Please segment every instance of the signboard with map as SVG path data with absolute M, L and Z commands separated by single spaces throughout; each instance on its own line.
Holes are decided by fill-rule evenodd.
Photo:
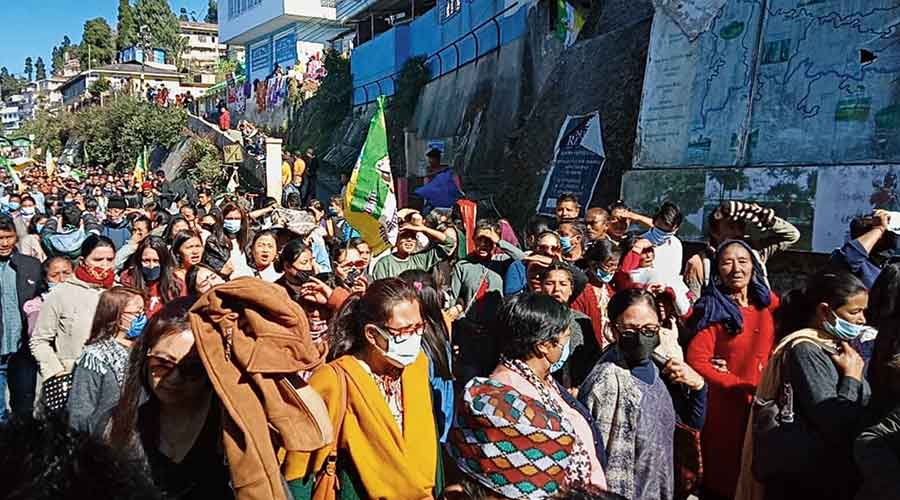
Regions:
M 567 116 L 560 130 L 553 159 L 542 190 L 537 211 L 540 214 L 554 214 L 558 198 L 565 193 L 576 194 L 582 207 L 590 206 L 590 202 L 605 161 L 605 155 L 599 111 L 584 115 Z
M 658 10 L 652 31 L 634 163 L 635 168 L 782 164 L 815 165 L 900 160 L 900 46 L 897 42 L 897 31 L 900 26 L 900 3 L 892 0 L 729 0 L 704 32 L 692 41 L 673 18 Z

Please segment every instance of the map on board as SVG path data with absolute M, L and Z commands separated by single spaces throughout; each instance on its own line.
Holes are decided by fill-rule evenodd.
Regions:
M 786 164 L 815 165 L 900 160 L 900 3 L 896 0 L 728 0 L 702 34 L 692 41 L 674 19 L 658 11 L 654 19 L 634 159 L 634 168 Z

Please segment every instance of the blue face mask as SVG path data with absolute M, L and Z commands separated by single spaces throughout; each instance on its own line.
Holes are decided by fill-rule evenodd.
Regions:
M 565 236 L 560 236 L 560 242 L 561 248 L 564 254 L 570 253 L 573 248 L 573 245 L 571 237 Z
M 223 227 L 226 232 L 233 235 L 238 233 L 241 228 L 241 220 L 225 220 L 223 223 Z
M 44 227 L 44 224 L 37 224 L 36 223 L 35 228 L 38 234 L 40 234 L 42 231 Z
M 570 348 L 571 338 L 566 343 L 563 348 L 559 359 L 551 365 L 549 369 L 551 373 L 557 372 L 559 370 L 564 366 L 570 355 Z
M 602 283 L 610 283 L 614 277 L 614 273 L 608 273 L 600 269 L 595 270 L 595 275 Z
M 670 233 L 663 230 L 655 226 L 652 228 L 643 235 L 643 237 L 650 241 L 654 246 L 660 246 L 668 242 L 671 237 L 674 236 L 674 233 Z
M 130 339 L 134 339 L 141 336 L 144 328 L 148 321 L 147 316 L 143 314 L 133 319 L 126 334 L 126 338 Z
M 823 323 L 823 327 L 826 332 L 840 340 L 843 340 L 849 342 L 860 336 L 866 328 L 866 325 L 859 325 L 851 323 L 839 317 L 834 313 L 834 325 L 826 321 Z
M 54 290 L 52 289 L 57 286 L 58 283 L 56 283 L 48 282 L 48 291 Z
M 9 210 L 12 211 L 18 210 L 20 207 L 20 203 L 16 202 L 9 202 L 8 205 Z
M 143 275 L 146 281 L 153 282 L 159 280 L 161 273 L 161 266 L 157 266 L 152 268 L 142 266 L 141 269 Z

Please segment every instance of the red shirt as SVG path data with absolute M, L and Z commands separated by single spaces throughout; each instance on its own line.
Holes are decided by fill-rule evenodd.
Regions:
M 775 328 L 773 314 L 779 305 L 778 297 L 772 293 L 771 305 L 764 310 L 752 306 L 741 308 L 743 320 L 743 331 L 736 335 L 727 332 L 722 324 L 713 324 L 700 331 L 691 342 L 686 353 L 686 360 L 706 381 L 709 387 L 706 419 L 701 438 L 704 467 L 704 487 L 724 497 L 733 499 L 740 470 L 742 447 L 752 399 L 774 346 L 775 338 Z M 724 359 L 727 364 L 727 373 L 719 372 L 710 361 L 714 358 Z
M 227 109 L 220 113 L 218 122 L 220 130 L 230 130 L 230 114 Z

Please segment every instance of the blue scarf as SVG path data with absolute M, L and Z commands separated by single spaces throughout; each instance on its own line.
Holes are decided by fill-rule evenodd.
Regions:
M 749 284 L 748 295 L 750 303 L 759 308 L 767 308 L 771 302 L 770 290 L 762 278 L 764 274 L 762 267 L 751 248 L 746 242 L 739 240 L 728 240 L 720 245 L 716 253 L 712 270 L 711 284 L 703 289 L 700 299 L 694 304 L 694 331 L 698 332 L 711 325 L 722 322 L 728 332 L 737 335 L 743 330 L 743 317 L 739 306 L 727 293 L 721 278 L 716 270 L 724 249 L 733 244 L 738 244 L 747 249 L 751 256 L 753 264 L 753 273 Z
M 642 235 L 642 238 L 644 238 L 651 242 L 655 247 L 661 246 L 668 242 L 675 233 L 670 233 L 663 230 L 655 226 Z

